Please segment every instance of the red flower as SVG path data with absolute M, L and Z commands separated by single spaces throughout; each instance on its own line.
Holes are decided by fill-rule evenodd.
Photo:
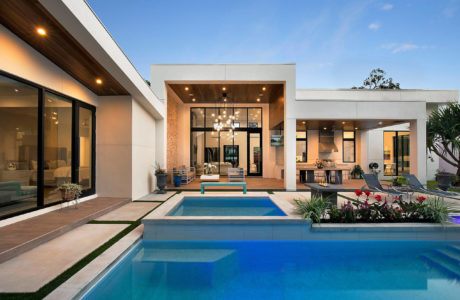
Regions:
M 377 195 L 379 194 L 375 195 L 375 200 L 379 202 L 383 200 L 382 199 L 381 195 Z
M 420 202 L 421 203 L 426 200 L 426 198 L 422 196 L 421 196 L 417 198 L 416 197 L 416 201 Z
M 364 192 L 367 197 L 369 197 L 371 193 L 371 192 L 367 190 L 365 191 Z
M 358 196 L 358 197 L 362 195 L 363 192 L 362 191 L 358 189 L 358 190 L 355 191 L 356 196 Z

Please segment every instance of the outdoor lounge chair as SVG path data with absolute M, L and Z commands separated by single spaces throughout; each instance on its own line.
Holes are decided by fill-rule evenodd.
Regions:
M 368 190 L 374 192 L 378 192 L 392 196 L 397 196 L 401 201 L 404 194 L 404 193 L 398 191 L 394 189 L 389 185 L 384 185 L 389 187 L 388 188 L 384 188 L 378 179 L 376 175 L 372 174 L 363 174 L 363 177 L 366 183 Z
M 412 192 L 415 192 L 424 193 L 441 197 L 460 197 L 460 193 L 451 192 L 447 191 L 439 190 L 441 189 L 431 190 L 427 189 L 418 179 L 415 175 L 411 174 L 409 175 L 403 175 L 408 181 L 408 185 Z

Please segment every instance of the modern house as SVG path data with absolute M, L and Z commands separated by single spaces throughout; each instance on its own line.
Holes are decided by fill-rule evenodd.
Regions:
M 156 162 L 169 171 L 182 166 L 193 167 L 197 174 L 203 173 L 205 164 L 211 164 L 221 176 L 226 176 L 230 167 L 242 167 L 247 177 L 279 179 L 286 190 L 295 190 L 301 169 L 321 159 L 347 170 L 359 163 L 367 172 L 369 163 L 377 162 L 382 178 L 414 172 L 422 181 L 432 176 L 439 163 L 426 158 L 426 117 L 432 109 L 452 101 L 458 102 L 458 91 L 404 90 L 297 89 L 295 64 L 151 65 L 150 87 L 122 51 L 85 1 L 21 0 L 5 0 L 0 2 L 0 218 L 48 206 L 60 201 L 55 187 L 64 182 L 76 182 L 84 186 L 84 196 L 125 197 L 137 199 L 153 191 L 155 183 L 152 171 Z

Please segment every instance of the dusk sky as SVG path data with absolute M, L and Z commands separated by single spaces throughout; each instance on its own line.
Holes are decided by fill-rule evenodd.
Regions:
M 460 89 L 460 0 L 368 1 L 296 1 L 280 0 L 248 1 L 208 1 L 86 0 L 145 79 L 150 79 L 150 64 L 155 63 L 297 63 L 297 88 L 347 88 L 360 84 L 373 68 L 383 68 L 402 88 L 415 89 Z

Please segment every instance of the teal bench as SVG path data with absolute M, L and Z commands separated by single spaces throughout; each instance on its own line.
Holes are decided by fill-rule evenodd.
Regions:
M 242 186 L 243 188 L 243 193 L 245 194 L 247 193 L 247 189 L 246 182 L 202 182 L 201 185 L 201 194 L 204 194 L 206 185 L 207 186 Z

